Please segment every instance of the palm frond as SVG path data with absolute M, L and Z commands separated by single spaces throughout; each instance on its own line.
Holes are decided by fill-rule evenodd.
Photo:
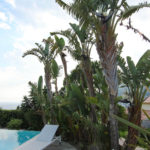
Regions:
M 89 14 L 95 10 L 95 9 L 99 6 L 95 4 L 98 3 L 98 0 L 92 1 L 94 0 L 81 0 L 83 1 L 79 0 L 75 0 L 73 3 L 67 4 L 61 0 L 56 0 L 57 3 L 70 14 L 78 20 L 80 20 L 80 23 L 83 24 L 88 24 L 89 20 L 91 20 L 91 18 Z
M 40 50 L 35 48 L 34 48 L 30 50 L 29 50 L 24 53 L 22 57 L 27 57 L 25 56 L 31 55 L 35 56 L 41 61 L 43 61 L 43 56 Z
M 70 45 L 71 46 L 66 46 L 66 48 L 72 56 L 73 58 L 78 59 L 80 58 L 82 49 L 81 50 L 81 45 L 78 39 L 76 34 L 69 29 L 68 30 L 56 32 L 52 32 L 51 35 L 57 35 L 58 34 L 63 36 L 67 38 Z
M 114 118 L 123 123 L 126 124 L 126 125 L 131 127 L 137 130 L 141 133 L 150 135 L 150 133 L 147 129 L 146 131 L 145 129 L 138 126 L 126 120 L 115 115 L 113 115 Z
M 150 3 L 149 5 L 146 1 L 145 3 L 141 3 L 138 5 L 129 7 L 126 9 L 125 10 L 122 15 L 121 18 L 122 16 L 122 20 L 129 18 L 130 16 L 137 12 L 141 9 L 146 7 L 150 7 Z
M 135 64 L 134 63 L 131 58 L 132 57 L 127 56 L 127 61 L 129 69 L 130 72 L 132 77 L 136 76 L 137 71 L 136 68 Z
M 83 25 L 81 29 L 80 30 L 80 26 L 75 24 L 70 23 L 70 27 L 71 26 L 73 30 L 76 34 L 80 40 L 82 44 L 83 43 L 84 43 L 87 37 L 86 32 L 86 27 L 85 29 Z
M 24 57 L 28 55 L 32 55 L 29 53 L 33 53 L 34 54 L 35 53 L 39 55 L 41 55 L 41 58 L 43 54 L 41 50 L 37 48 L 32 48 L 34 49 L 28 50 L 24 53 L 22 57 Z
M 149 74 L 150 76 L 150 69 L 149 71 L 150 65 L 150 50 L 147 50 L 142 56 L 138 62 L 136 66 L 137 69 L 139 74 L 140 74 L 140 78 L 144 80 L 143 81 L 150 78 Z
M 42 51 L 44 50 L 44 48 L 41 44 L 37 43 L 34 44 Z
M 145 110 L 142 110 L 147 118 L 150 120 L 150 116 L 148 114 Z

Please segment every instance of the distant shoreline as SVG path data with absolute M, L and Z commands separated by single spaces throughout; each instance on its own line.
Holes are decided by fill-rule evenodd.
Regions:
M 13 110 L 17 108 L 17 106 L 19 106 L 21 102 L 20 103 L 18 102 L 0 102 L 0 108 L 9 110 Z

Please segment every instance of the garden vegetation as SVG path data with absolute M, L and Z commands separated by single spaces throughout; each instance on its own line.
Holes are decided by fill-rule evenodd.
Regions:
M 44 39 L 42 44 L 35 43 L 36 47 L 23 53 L 23 57 L 26 57 L 30 55 L 37 57 L 39 61 L 43 64 L 44 77 L 40 76 L 36 84 L 29 81 L 30 91 L 29 95 L 25 96 L 17 111 L 11 112 L 1 111 L 3 121 L 0 121 L 2 127 L 14 128 L 39 129 L 45 124 L 59 124 L 59 134 L 61 134 L 63 139 L 79 146 L 80 149 L 85 150 L 117 150 L 121 149 L 130 150 L 134 150 L 136 146 L 141 144 L 150 148 L 148 137 L 147 135 L 150 134 L 147 130 L 140 128 L 141 124 L 141 107 L 147 91 L 146 89 L 150 84 L 150 50 L 147 50 L 135 65 L 130 56 L 125 59 L 120 56 L 123 49 L 123 42 L 119 43 L 118 44 L 117 37 L 116 29 L 118 25 L 122 24 L 124 20 L 129 18 L 136 12 L 145 7 L 150 7 L 150 6 L 147 2 L 134 6 L 129 6 L 126 0 L 104 0 L 75 0 L 71 3 L 66 3 L 61 0 L 56 0 L 57 3 L 78 21 L 78 24 L 74 24 L 70 23 L 70 28 L 64 31 L 53 31 L 47 39 Z M 127 89 L 127 100 L 130 104 L 128 110 L 128 114 L 126 114 L 124 108 L 118 105 L 119 102 L 123 102 L 123 97 L 118 97 L 118 86 L 125 86 Z M 74 61 L 78 63 L 75 69 L 68 73 L 67 55 L 71 55 Z M 57 81 L 61 70 L 63 68 L 64 76 L 63 86 L 59 90 Z M 92 61 L 90 55 L 95 46 L 99 57 L 99 61 Z M 119 146 L 119 139 L 121 135 L 126 139 L 123 146 Z M 60 57 L 62 64 L 57 64 L 56 57 Z M 52 83 L 56 89 L 52 91 Z M 144 133 L 144 136 L 141 136 L 140 132 Z M 141 36 L 145 39 L 145 36 Z

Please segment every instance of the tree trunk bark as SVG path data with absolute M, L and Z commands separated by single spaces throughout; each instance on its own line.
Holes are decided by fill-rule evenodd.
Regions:
M 62 52 L 61 51 L 60 55 L 63 66 L 65 75 L 66 83 L 64 84 L 68 85 L 68 78 L 67 67 L 67 63 L 65 57 L 66 55 Z
M 93 97 L 95 96 L 95 91 L 93 85 L 93 80 L 92 73 L 91 64 L 90 60 L 88 56 L 84 56 L 84 58 L 82 58 L 82 69 L 86 80 L 89 91 L 89 95 Z
M 48 98 L 50 103 L 50 113 L 51 117 L 50 120 L 51 118 L 51 123 L 55 124 L 53 123 L 55 123 L 55 119 L 53 113 L 54 113 L 53 110 L 52 105 L 53 101 L 53 97 L 52 92 L 51 85 L 50 81 L 51 83 L 51 75 L 49 71 L 49 68 L 47 67 L 45 67 L 45 81 L 47 89 Z
M 87 85 L 89 90 L 89 94 L 91 97 L 95 97 L 95 93 L 93 85 L 93 81 L 92 72 L 91 63 L 89 57 L 90 56 L 84 56 L 82 59 L 82 60 L 81 64 L 82 62 L 82 67 L 83 73 L 85 77 Z M 95 110 L 95 107 L 92 103 L 91 108 L 91 112 L 90 116 L 91 120 L 95 123 L 97 122 L 97 118 Z
M 115 98 L 117 97 L 110 94 L 110 100 L 109 115 L 110 130 L 110 134 L 111 140 L 110 138 L 111 144 L 111 149 L 117 150 L 119 149 L 119 145 L 118 138 L 119 140 L 118 127 L 118 121 L 115 119 L 114 118 L 112 115 L 113 114 L 117 114 L 116 109 L 117 111 L 115 104 Z
M 58 88 L 57 81 L 57 77 L 55 80 L 55 91 L 58 96 Z
M 138 141 L 137 140 L 137 136 L 138 138 L 139 134 L 138 130 L 135 129 L 131 127 L 128 127 L 128 135 L 127 137 L 125 150 L 135 150 L 136 146 Z M 138 107 L 138 105 L 136 106 L 134 105 L 130 107 L 129 110 L 129 121 L 134 124 L 138 126 L 141 126 L 141 108 L 140 104 Z
M 112 30 L 111 26 L 108 24 L 103 22 L 102 27 L 100 27 L 100 33 L 97 33 L 96 36 L 96 42 L 97 46 L 96 49 L 100 59 L 100 61 L 102 65 L 106 82 L 109 88 L 110 96 L 110 104 L 109 117 L 110 127 L 111 149 L 116 150 L 120 149 L 119 148 L 119 143 L 118 126 L 117 119 L 113 118 L 112 114 L 116 114 L 115 98 L 116 98 L 118 90 L 118 86 L 117 69 L 117 53 L 116 40 L 116 36 Z
M 42 120 L 44 125 L 48 124 L 47 123 L 44 111 L 42 108 Z
M 53 97 L 51 89 L 51 85 L 50 80 L 51 82 L 51 76 L 47 68 L 45 66 L 45 81 L 47 89 L 48 98 L 50 102 L 51 105 L 52 103 L 52 99 Z

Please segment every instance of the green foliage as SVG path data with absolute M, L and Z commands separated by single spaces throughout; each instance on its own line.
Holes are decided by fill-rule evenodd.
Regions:
M 21 129 L 21 124 L 22 126 L 23 122 L 21 119 L 11 119 L 7 124 L 7 128 L 10 129 Z
M 42 76 L 40 76 L 38 82 L 38 89 L 37 90 L 39 95 L 42 95 L 43 89 L 42 90 L 43 86 L 43 80 Z
M 126 120 L 128 119 L 128 116 L 126 112 L 125 113 L 125 108 L 119 105 L 118 106 L 118 110 L 117 113 L 118 111 L 117 115 L 121 118 L 122 118 Z M 121 122 L 118 122 L 119 131 L 122 133 L 126 133 L 124 134 L 126 135 L 128 128 L 129 127 L 125 124 Z
M 83 26 L 80 30 L 80 26 L 75 24 L 70 23 L 70 27 L 71 26 L 73 30 L 76 34 L 80 40 L 82 42 L 80 43 L 85 43 L 86 37 L 87 39 L 86 28 Z
M 147 149 L 150 149 L 150 129 L 145 129 L 134 124 L 126 120 L 114 115 L 115 118 L 119 121 L 127 125 L 128 126 L 129 126 L 136 129 L 140 132 L 141 136 L 140 137 L 136 137 L 138 141 L 138 144 L 143 147 Z M 126 131 L 125 133 L 121 132 L 120 133 L 121 136 L 126 136 Z
M 24 124 L 22 124 L 22 127 L 26 127 L 27 125 L 25 121 L 24 123 L 24 113 L 22 111 L 18 110 L 4 110 L 0 109 L 0 117 L 1 115 L 0 120 L 0 125 L 3 129 L 4 128 L 7 126 L 8 122 L 12 120 L 13 119 L 19 119 L 23 120 Z
M 59 74 L 59 67 L 56 61 L 54 60 L 56 59 L 52 59 L 52 63 L 51 66 L 52 70 L 51 68 L 52 72 L 53 78 L 57 78 Z
M 141 133 L 145 135 L 147 134 L 150 135 L 150 132 L 149 131 L 134 124 L 126 120 L 115 115 L 113 115 L 114 117 L 115 118 L 119 121 L 127 125 L 128 126 L 129 126 L 136 129 Z
M 48 99 L 47 96 L 47 92 L 46 88 L 43 87 L 43 78 L 41 75 L 38 80 L 38 81 L 37 85 L 36 83 L 32 83 L 30 82 L 29 84 L 31 89 L 30 89 L 29 93 L 30 93 L 28 97 L 26 96 L 27 101 L 23 101 L 21 105 L 20 109 L 25 112 L 38 112 L 39 115 L 43 116 L 43 122 L 46 123 L 50 118 L 50 113 L 48 112 L 50 108 L 50 104 Z
M 32 111 L 28 111 L 30 112 L 26 112 L 24 115 L 26 116 L 24 116 L 26 121 L 27 121 L 28 125 L 28 129 L 33 130 L 41 130 L 43 126 L 43 124 L 42 120 L 41 115 Z
M 135 65 L 131 58 L 131 57 L 128 56 L 127 59 L 127 67 L 125 61 L 125 60 L 119 56 L 118 57 L 118 63 L 120 67 L 122 72 L 120 73 L 123 84 L 128 88 L 128 95 L 133 99 L 133 103 L 139 103 L 137 104 L 142 105 L 142 101 L 143 102 L 147 91 L 145 87 L 145 86 L 149 86 L 150 70 L 150 61 L 149 63 L 150 55 L 150 50 L 147 50 L 139 60 L 137 64 Z
M 38 110 L 40 107 L 37 97 L 36 93 L 38 92 L 35 90 L 39 87 L 37 87 L 38 85 L 37 84 L 30 82 L 29 83 L 30 91 L 29 92 L 29 96 L 25 96 L 24 95 L 23 100 L 19 108 L 21 111 L 25 112 L 32 111 L 30 110 L 34 111 Z
M 19 109 L 20 109 L 24 112 L 31 110 L 35 110 L 37 105 L 36 106 L 36 101 L 35 100 L 30 98 L 26 96 L 24 96 L 21 104 L 19 107 Z
M 75 33 L 70 29 L 67 30 L 58 32 L 52 32 L 51 35 L 58 35 L 58 34 L 63 36 L 67 38 L 69 43 L 69 46 L 66 46 L 66 48 L 73 58 L 77 59 L 78 60 L 82 58 L 80 58 L 81 56 L 81 50 L 82 52 L 81 48 L 80 43 Z
M 110 149 L 108 140 L 109 138 L 108 126 L 106 124 L 102 124 L 100 115 L 98 114 L 105 111 L 104 107 L 100 109 L 100 101 L 104 101 L 106 100 L 99 99 L 96 97 L 89 97 L 88 94 L 83 91 L 80 81 L 75 79 L 76 80 L 71 80 L 70 87 L 68 92 L 69 92 L 67 96 L 65 95 L 60 96 L 55 96 L 55 101 L 53 105 L 53 109 L 55 113 L 55 117 L 60 127 L 60 132 L 64 140 L 74 141 L 74 142 L 79 143 L 81 144 L 83 149 L 87 149 L 93 145 L 93 144 L 98 143 L 99 147 L 103 148 L 105 150 Z M 90 107 L 93 103 L 96 105 L 98 112 L 96 112 L 99 120 L 98 123 L 94 124 L 91 121 L 89 117 L 91 107 Z M 68 78 L 74 78 L 71 76 L 75 76 L 76 79 L 76 75 L 80 76 L 78 73 L 76 74 L 77 69 L 76 68 Z
M 120 131 L 119 133 L 119 137 L 122 137 L 126 139 L 126 138 L 128 134 L 128 132 L 126 131 Z
M 65 42 L 63 38 L 59 38 L 59 37 L 55 35 L 56 44 L 60 50 L 61 51 L 62 51 L 65 45 Z
M 0 126 L 1 128 L 5 128 L 9 127 L 13 129 L 18 129 L 39 130 L 43 127 L 43 123 L 41 118 L 41 114 L 35 113 L 32 111 L 28 113 L 29 112 L 25 112 L 21 110 L 4 110 L 0 109 Z M 19 126 L 19 122 L 21 121 L 16 121 L 17 120 L 21 120 L 22 123 Z M 14 120 L 15 120 L 15 121 L 11 121 Z
M 116 37 L 115 30 L 117 25 L 121 19 L 129 17 L 132 14 L 145 6 L 130 7 L 125 0 L 75 0 L 68 4 L 60 0 L 56 0 L 57 3 L 75 17 L 79 21 L 79 25 L 70 23 L 71 29 L 64 31 L 51 33 L 51 35 L 55 35 L 55 41 L 50 37 L 46 40 L 44 40 L 45 48 L 38 44 L 35 44 L 39 47 L 26 52 L 23 56 L 29 55 L 33 55 L 39 58 L 39 60 L 45 65 L 45 77 L 50 77 L 46 82 L 51 84 L 51 77 L 55 80 L 55 84 L 57 83 L 57 79 L 59 72 L 59 67 L 55 60 L 54 60 L 58 52 L 63 60 L 66 55 L 61 51 L 66 50 L 72 55 L 75 60 L 80 61 L 80 64 L 73 70 L 66 80 L 70 82 L 68 86 L 63 88 L 59 91 L 53 94 L 51 106 L 47 103 L 48 98 L 42 86 L 42 77 L 39 78 L 38 84 L 32 84 L 32 97 L 36 102 L 36 107 L 35 111 L 29 111 L 25 114 L 25 118 L 30 126 L 31 129 L 39 129 L 39 122 L 41 115 L 41 113 L 45 115 L 50 113 L 51 117 L 54 113 L 55 123 L 60 124 L 60 132 L 64 139 L 74 141 L 78 143 L 80 142 L 85 150 L 94 145 L 98 145 L 100 149 L 106 150 L 110 149 L 109 120 L 108 118 L 109 114 L 109 96 L 110 92 L 106 83 L 102 70 L 110 67 L 107 64 L 102 68 L 98 62 L 94 62 L 91 67 L 90 53 L 93 45 L 96 41 L 99 47 L 107 47 L 114 50 L 111 57 L 115 56 L 116 50 Z M 128 87 L 131 95 L 134 95 L 136 100 L 143 101 L 145 94 L 143 88 L 146 83 L 145 80 L 147 77 L 145 71 L 141 66 L 145 63 L 147 67 L 146 71 L 150 66 L 148 62 L 147 64 L 148 57 L 144 56 L 140 61 L 139 65 L 135 65 L 130 57 L 127 58 L 127 68 L 125 61 L 120 57 L 120 66 L 122 70 L 121 74 L 122 80 Z M 94 97 L 89 97 L 89 82 L 85 82 L 89 74 L 92 73 L 92 82 L 94 89 Z M 93 104 L 98 121 L 96 123 L 92 123 L 91 118 L 92 111 L 91 107 Z M 122 107 L 118 109 L 120 118 L 115 117 L 123 122 L 126 116 Z M 65 46 L 65 39 L 57 37 L 57 34 L 62 35 L 68 39 L 68 46 Z M 127 129 L 120 123 L 119 128 L 121 132 Z M 139 130 L 141 130 L 128 122 L 127 124 Z M 63 64 L 67 69 L 66 61 L 64 60 Z M 88 74 L 85 73 L 88 68 L 91 72 Z M 111 60 L 115 65 L 116 58 Z M 101 60 L 105 60 L 104 54 Z M 116 67 L 111 67 L 115 69 L 112 72 L 116 71 Z M 50 90 L 48 94 L 49 96 L 52 92 Z M 110 42 L 110 46 L 106 44 Z M 25 102 L 29 102 L 27 98 Z M 144 128 L 141 132 L 145 132 Z M 111 79 L 113 80 L 116 74 Z
M 122 19 L 124 19 L 128 18 L 136 12 L 137 12 L 141 9 L 146 7 L 150 7 L 150 3 L 149 5 L 146 1 L 145 3 L 140 3 L 139 5 L 127 7 L 123 13 L 122 15 Z
M 147 118 L 149 120 L 150 120 L 150 116 L 148 114 L 145 110 L 142 110 Z

